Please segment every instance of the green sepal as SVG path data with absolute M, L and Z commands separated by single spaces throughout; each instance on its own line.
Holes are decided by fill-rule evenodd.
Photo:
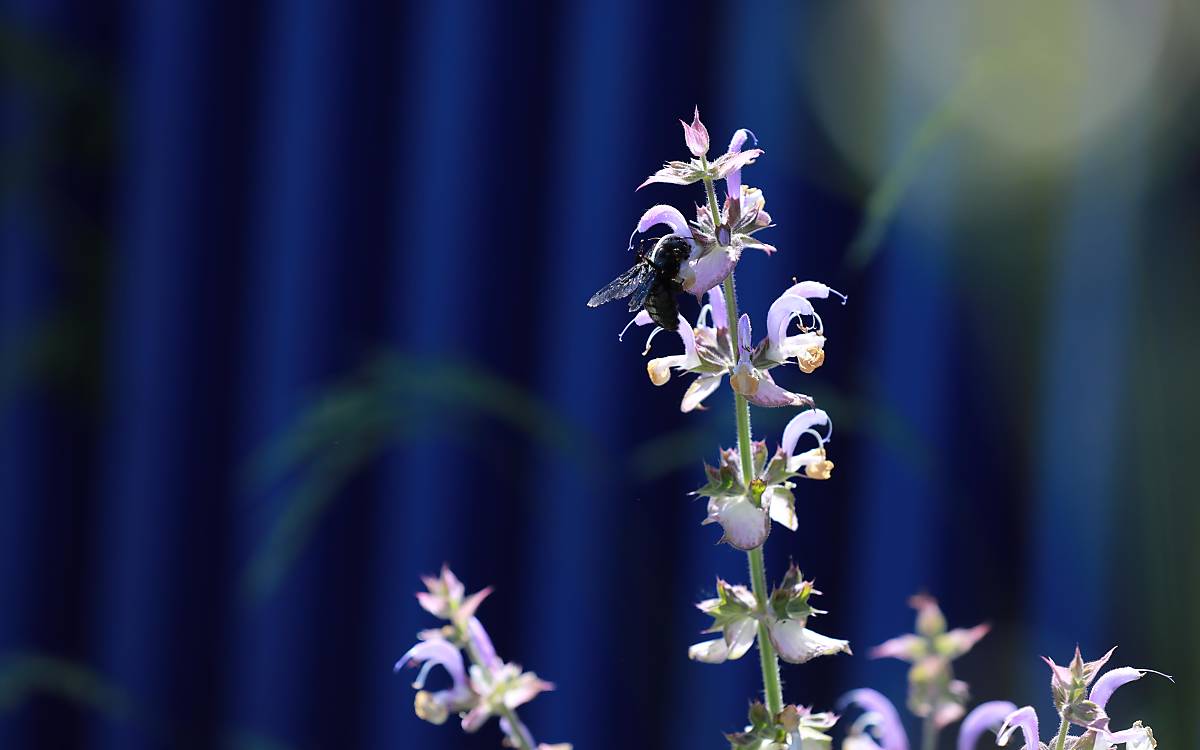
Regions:
M 717 605 L 704 608 L 704 612 L 713 618 L 713 625 L 703 633 L 713 633 L 722 631 L 729 626 L 737 622 L 753 615 L 753 608 L 749 606 L 733 593 L 733 586 L 718 578 L 717 585 Z

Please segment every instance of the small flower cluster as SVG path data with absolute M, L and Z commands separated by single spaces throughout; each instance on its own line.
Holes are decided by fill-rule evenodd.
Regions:
M 1111 657 L 1112 651 L 1096 661 L 1084 662 L 1077 647 L 1073 661 L 1065 668 L 1044 657 L 1052 672 L 1051 686 L 1055 707 L 1060 719 L 1060 731 L 1052 745 L 1040 741 L 1038 716 L 1033 706 L 1018 707 L 1007 701 L 990 701 L 979 705 L 962 719 L 957 746 L 959 750 L 971 750 L 985 731 L 996 731 L 998 746 L 1005 746 L 1019 729 L 1023 734 L 1024 750 L 1107 750 L 1124 743 L 1129 750 L 1152 750 L 1156 745 L 1152 730 L 1138 721 L 1125 730 L 1113 731 L 1105 708 L 1115 689 L 1155 671 L 1126 667 L 1110 670 L 1097 680 L 1100 671 Z M 954 679 L 950 663 L 970 650 L 990 629 L 985 623 L 968 629 L 947 630 L 945 618 L 933 597 L 919 595 L 910 600 L 917 613 L 917 632 L 891 639 L 872 650 L 872 657 L 901 659 L 912 664 L 909 674 L 909 710 L 926 721 L 922 747 L 934 747 L 938 731 L 964 716 L 968 693 L 967 684 Z M 871 689 L 858 689 L 843 697 L 842 706 L 856 706 L 865 712 L 848 730 L 842 750 L 909 750 L 910 744 L 896 708 L 885 696 Z M 1084 733 L 1073 737 L 1069 732 L 1071 726 L 1082 727 Z
M 701 611 L 713 618 L 713 624 L 704 633 L 720 633 L 722 637 L 693 645 L 689 650 L 689 658 L 712 664 L 738 659 L 746 653 L 754 642 L 760 624 L 764 627 L 773 646 L 784 661 L 795 664 L 801 664 L 819 656 L 850 652 L 849 642 L 822 635 L 806 628 L 807 618 L 826 613 L 810 605 L 810 597 L 821 593 L 813 588 L 813 582 L 804 580 L 799 569 L 793 564 L 780 584 L 765 602 L 760 603 L 751 591 L 743 586 L 729 584 L 722 580 L 717 580 L 717 597 L 700 602 L 697 606 Z
M 932 719 L 935 728 L 940 729 L 963 717 L 968 696 L 967 683 L 954 679 L 951 663 L 965 654 L 988 633 L 990 626 L 984 623 L 971 628 L 958 628 L 948 631 L 945 617 L 934 598 L 923 593 L 910 598 L 910 605 L 917 611 L 915 633 L 903 635 L 889 640 L 873 649 L 870 655 L 874 658 L 895 658 L 911 664 L 908 679 L 910 690 L 908 700 L 909 711 L 919 717 Z
M 493 715 L 500 718 L 500 726 L 509 746 L 526 750 L 570 750 L 570 744 L 536 745 L 529 731 L 516 715 L 515 710 L 542 692 L 553 689 L 553 685 L 540 679 L 533 672 L 525 672 L 516 664 L 504 662 L 497 654 L 488 634 L 475 614 L 479 606 L 491 592 L 490 587 L 466 597 L 464 586 L 448 567 L 443 567 L 440 576 L 423 578 L 427 591 L 416 594 L 420 606 L 432 615 L 448 622 L 443 627 L 422 631 L 418 642 L 394 665 L 397 672 L 407 666 L 421 666 L 413 687 L 418 690 L 415 699 L 415 711 L 420 718 L 434 724 L 444 724 L 451 714 L 461 716 L 461 728 L 468 733 L 478 731 Z M 449 688 L 433 692 L 424 689 L 427 678 L 434 666 L 441 666 L 453 681 Z M 469 670 L 464 660 L 464 651 L 470 662 Z
M 686 413 L 698 408 L 720 385 L 724 377 L 729 376 L 732 389 L 754 405 L 762 407 L 806 406 L 813 403 L 808 396 L 792 393 L 777 385 L 769 371 L 794 360 L 802 372 L 810 374 L 824 363 L 824 325 L 810 300 L 843 295 L 821 283 L 807 280 L 790 286 L 772 303 L 767 316 L 767 335 L 755 345 L 749 315 L 739 317 L 736 342 L 729 329 L 726 302 L 720 286 L 707 291 L 708 303 L 702 307 L 694 327 L 681 317 L 677 331 L 685 353 L 649 360 L 647 368 L 651 383 L 664 386 L 670 379 L 672 370 L 697 375 L 683 396 L 681 410 Z M 652 324 L 650 315 L 642 310 L 627 326 Z M 647 340 L 645 351 L 649 352 L 652 339 L 663 329 L 655 327 Z M 800 332 L 788 334 L 791 323 L 799 320 Z
M 836 724 L 838 717 L 830 712 L 815 713 L 809 708 L 792 705 L 785 706 L 779 713 L 772 715 L 762 702 L 754 702 L 749 709 L 749 725 L 741 732 L 725 734 L 733 750 L 824 750 L 831 746 L 832 739 L 826 732 Z
M 1138 721 L 1122 731 L 1113 730 L 1107 711 L 1107 704 L 1116 689 L 1152 673 L 1171 678 L 1153 670 L 1124 667 L 1109 670 L 1102 676 L 1098 675 L 1113 654 L 1114 649 L 1095 661 L 1085 662 L 1078 648 L 1068 666 L 1057 666 L 1050 658 L 1043 657 L 1051 670 L 1051 690 L 1055 708 L 1060 720 L 1060 729 L 1052 750 L 1107 750 L 1122 743 L 1130 750 L 1153 750 L 1157 744 L 1151 728 Z M 1038 716 L 1033 706 L 1025 706 L 1007 716 L 999 732 L 998 744 L 1004 747 L 1019 728 L 1028 750 L 1047 746 L 1040 740 Z M 1084 731 L 1078 736 L 1070 735 L 1070 727 L 1079 727 Z
M 971 650 L 989 632 L 990 626 L 983 624 L 970 628 L 947 629 L 947 620 L 933 597 L 921 594 L 911 597 L 909 604 L 917 611 L 915 632 L 893 638 L 872 649 L 871 658 L 895 658 L 911 664 L 908 676 L 909 691 L 908 706 L 911 713 L 925 720 L 925 748 L 936 741 L 937 732 L 963 717 L 969 694 L 967 683 L 954 678 L 951 663 Z M 860 689 L 847 694 L 842 701 L 844 705 L 856 705 L 866 712 L 852 725 L 843 746 L 844 750 L 870 750 L 878 746 L 872 736 L 879 737 L 884 750 L 908 750 L 908 741 L 897 711 L 888 699 L 874 690 Z M 964 721 L 959 732 L 959 748 L 971 748 L 986 729 L 996 729 L 1016 707 L 1004 701 L 994 701 L 977 706 Z
M 693 493 L 709 499 L 708 515 L 703 524 L 719 523 L 724 531 L 721 541 L 743 550 L 753 550 L 766 542 L 773 520 L 792 531 L 797 530 L 799 523 L 792 491 L 796 485 L 789 480 L 799 477 L 820 480 L 830 479 L 833 464 L 826 456 L 825 445 L 830 436 L 815 429 L 820 426 L 829 427 L 829 417 L 824 411 L 815 408 L 803 411 L 791 419 L 784 431 L 782 441 L 769 461 L 765 442 L 757 441 L 751 444 L 753 479 L 745 483 L 738 449 L 721 450 L 717 466 L 704 465 L 708 482 Z M 811 436 L 817 445 L 800 453 L 796 452 L 800 437 Z

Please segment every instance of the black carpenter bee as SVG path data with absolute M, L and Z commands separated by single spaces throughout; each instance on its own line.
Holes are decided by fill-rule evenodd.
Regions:
M 636 312 L 644 308 L 654 322 L 666 330 L 675 331 L 678 327 L 678 307 L 676 296 L 683 290 L 677 278 L 682 264 L 690 256 L 691 246 L 685 238 L 671 234 L 658 239 L 648 252 L 644 249 L 649 240 L 643 241 L 637 252 L 638 258 L 634 266 L 593 295 L 588 302 L 588 307 L 595 307 L 613 300 L 630 297 L 628 308 L 629 312 Z

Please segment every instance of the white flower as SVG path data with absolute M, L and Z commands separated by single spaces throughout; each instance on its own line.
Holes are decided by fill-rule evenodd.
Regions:
M 769 638 L 782 659 L 790 663 L 803 663 L 817 657 L 850 651 L 848 641 L 827 637 L 806 628 L 808 617 L 822 613 L 808 604 L 809 596 L 820 593 L 813 589 L 811 582 L 803 580 L 798 569 L 793 564 L 781 585 L 773 591 L 768 601 L 760 603 L 748 587 L 717 581 L 718 597 L 698 603 L 698 608 L 713 619 L 713 625 L 704 633 L 722 633 L 720 638 L 695 644 L 689 648 L 689 658 L 706 663 L 718 663 L 741 658 L 754 642 L 760 624 L 765 625 Z

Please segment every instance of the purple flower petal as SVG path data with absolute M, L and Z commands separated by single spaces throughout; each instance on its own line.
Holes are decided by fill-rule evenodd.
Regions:
M 724 179 L 734 171 L 738 171 L 752 163 L 763 154 L 763 150 L 757 148 L 735 153 L 728 153 L 720 157 L 713 165 L 714 174 L 717 179 Z M 740 199 L 740 183 L 737 195 Z
M 1029 705 L 1009 714 L 1005 719 L 1004 723 L 998 732 L 997 744 L 1004 747 L 1018 728 L 1022 731 L 1026 750 L 1039 750 L 1040 744 L 1038 721 L 1036 711 Z
M 659 224 L 665 224 L 669 226 L 674 234 L 690 239 L 692 238 L 692 233 L 685 218 L 679 210 L 672 206 L 663 204 L 659 204 L 652 207 L 644 213 L 638 223 L 637 232 L 646 232 L 652 227 Z
M 939 645 L 944 649 L 943 654 L 951 659 L 955 659 L 965 654 L 990 631 L 990 624 L 984 623 L 968 629 L 964 628 L 957 628 L 949 631 L 939 638 Z
M 755 240 L 743 240 L 739 240 L 739 246 L 743 249 L 757 249 L 763 252 L 767 255 L 771 255 L 777 252 L 777 248 L 771 244 Z
M 725 175 L 727 195 L 730 199 L 741 202 L 741 189 L 740 168 L 732 171 Z M 740 153 L 744 147 L 748 138 L 754 137 L 755 143 L 758 143 L 752 132 L 746 129 L 739 129 L 734 133 L 726 153 L 733 154 Z
M 787 327 L 793 318 L 797 316 L 812 316 L 815 312 L 811 302 L 805 297 L 800 295 L 785 293 L 775 300 L 769 308 L 767 321 L 769 349 L 773 352 L 781 351 L 786 335 Z
M 542 692 L 555 690 L 554 684 L 540 679 L 533 673 L 527 672 L 520 675 L 516 682 L 504 692 L 504 704 L 511 709 L 517 708 L 530 701 Z
M 872 648 L 868 656 L 873 659 L 880 658 L 893 658 L 905 661 L 912 662 L 924 655 L 926 639 L 913 634 L 906 634 L 888 640 L 881 644 Z
M 883 750 L 908 750 L 909 743 L 899 716 L 893 704 L 883 695 L 873 689 L 858 689 L 847 694 L 839 702 L 841 706 L 852 704 L 880 716 L 878 729 Z
M 410 663 L 423 665 L 418 677 L 413 686 L 418 689 L 423 688 L 425 679 L 432 666 L 440 665 L 449 673 L 457 689 L 466 685 L 466 674 L 462 655 L 459 649 L 444 639 L 432 639 L 416 644 L 394 664 L 394 671 L 398 672 Z
M 699 178 L 694 179 L 688 176 L 681 175 L 664 169 L 649 177 L 635 189 L 638 190 L 650 184 L 659 183 L 681 185 L 688 185 L 698 181 Z
M 500 668 L 503 663 L 497 655 L 489 635 L 484 628 L 481 622 L 473 616 L 469 621 L 467 626 L 468 636 L 477 657 L 486 668 L 494 670 Z
M 684 128 L 685 141 L 690 152 L 696 157 L 704 156 L 710 149 L 710 139 L 708 131 L 699 118 L 698 107 L 695 107 L 693 123 L 689 124 L 681 119 L 680 123 Z
M 1129 667 L 1124 667 L 1110 670 L 1100 677 L 1096 682 L 1089 695 L 1089 699 L 1103 709 L 1116 689 L 1130 682 L 1140 679 L 1143 675 L 1142 671 Z
M 723 331 L 728 329 L 728 313 L 722 288 L 719 286 L 714 286 L 708 291 L 708 295 L 714 326 L 718 331 Z
M 1173 682 L 1175 681 L 1171 676 L 1152 670 L 1124 667 L 1110 670 L 1104 674 L 1094 683 L 1088 699 L 1097 704 L 1101 709 L 1105 709 L 1107 703 L 1116 689 L 1130 682 L 1135 681 L 1149 673 L 1160 675 Z
M 757 387 L 752 394 L 744 394 L 750 402 L 760 407 L 773 408 L 811 404 L 811 399 L 807 396 L 790 392 L 776 384 L 769 372 L 761 372 L 761 378 L 758 382 Z
M 461 726 L 464 732 L 471 733 L 475 732 L 484 725 L 491 715 L 491 709 L 484 703 L 480 703 L 468 712 L 462 719 Z
M 689 259 L 680 271 L 684 290 L 700 299 L 710 290 L 718 286 L 732 273 L 740 257 L 741 249 L 736 246 L 711 246 L 706 254 Z
M 492 591 L 492 587 L 487 587 L 467 597 L 461 603 L 455 613 L 455 621 L 459 623 L 463 622 L 463 620 L 473 618 L 478 608 L 485 599 L 489 596 Z
M 753 132 L 747 129 L 743 128 L 736 131 L 733 135 L 727 149 L 728 153 L 738 153 L 743 149 L 748 139 L 753 138 L 757 145 L 757 139 Z
M 974 750 L 980 736 L 987 730 L 995 730 L 1002 726 L 1006 717 L 1016 710 L 1016 705 L 1006 701 L 991 701 L 979 705 L 966 716 L 960 727 L 957 743 L 957 750 Z

